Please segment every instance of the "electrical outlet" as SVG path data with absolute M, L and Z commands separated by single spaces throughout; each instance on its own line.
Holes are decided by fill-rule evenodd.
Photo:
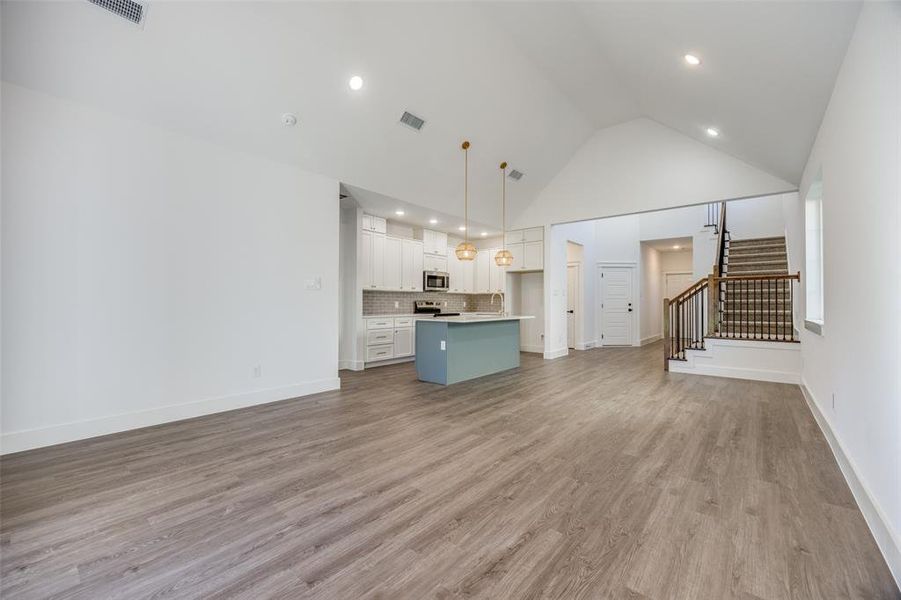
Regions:
M 440 343 L 440 350 L 445 351 L 446 351 L 446 342 L 445 340 L 441 340 Z
M 399 308 L 399 301 L 395 301 L 394 303 L 394 307 L 395 309 Z
M 467 308 L 467 301 L 464 301 L 463 303 L 463 307 L 466 308 Z
M 260 378 L 262 374 L 262 370 L 261 365 L 258 365 L 253 368 L 253 377 L 256 378 Z
M 444 307 L 447 307 L 448 306 L 448 302 L 446 301 L 444 301 Z

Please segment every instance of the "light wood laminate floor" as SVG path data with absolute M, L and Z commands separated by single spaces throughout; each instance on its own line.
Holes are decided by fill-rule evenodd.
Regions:
M 825 442 L 796 386 L 663 373 L 659 345 L 586 351 L 551 362 L 526 354 L 520 369 L 445 388 L 417 382 L 411 363 L 341 375 L 344 390 L 4 457 L 2 461 L 2 595 L 8 598 L 220 598 L 423 599 L 427 598 L 762 599 L 899 598 L 899 594 Z

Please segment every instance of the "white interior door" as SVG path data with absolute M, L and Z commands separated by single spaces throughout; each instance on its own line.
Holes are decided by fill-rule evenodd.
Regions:
M 669 272 L 664 275 L 664 298 L 674 298 L 689 287 L 693 282 L 693 274 L 690 272 Z
M 634 267 L 601 267 L 601 344 L 606 345 L 632 345 L 634 341 L 634 326 L 635 304 L 633 296 Z
M 576 348 L 576 317 L 575 313 L 579 291 L 579 272 L 578 265 L 568 265 L 567 268 L 567 334 L 567 344 L 569 348 Z

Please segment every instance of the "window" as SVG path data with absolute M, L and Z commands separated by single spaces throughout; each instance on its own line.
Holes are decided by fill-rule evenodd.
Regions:
M 806 301 L 805 328 L 821 335 L 824 320 L 823 267 L 822 190 L 822 175 L 818 174 L 816 178 L 811 184 L 806 195 L 804 208 L 805 212 L 805 237 L 806 241 L 805 264 L 806 268 L 805 279 Z

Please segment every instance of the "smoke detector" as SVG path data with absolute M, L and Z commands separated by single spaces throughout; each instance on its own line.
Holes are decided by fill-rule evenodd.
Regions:
M 292 127 L 296 125 L 298 121 L 297 117 L 292 113 L 284 113 L 281 118 L 283 125 L 288 127 Z

